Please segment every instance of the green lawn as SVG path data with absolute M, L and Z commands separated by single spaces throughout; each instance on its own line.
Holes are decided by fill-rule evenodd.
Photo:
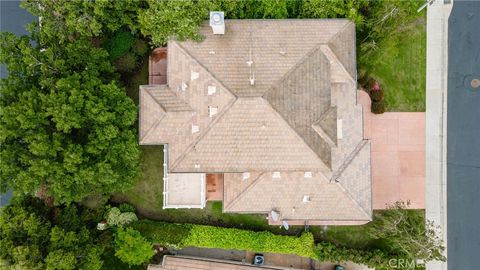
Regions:
M 361 63 L 366 63 L 362 66 L 359 66 L 359 74 L 365 73 L 380 82 L 385 92 L 385 100 L 388 111 L 425 111 L 425 91 L 426 69 L 426 26 L 424 15 L 408 25 L 403 26 L 395 32 L 391 34 L 378 45 L 378 49 L 371 52 L 367 55 L 360 55 Z

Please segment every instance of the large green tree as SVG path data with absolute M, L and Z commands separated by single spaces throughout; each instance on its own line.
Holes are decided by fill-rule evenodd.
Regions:
M 115 239 L 115 255 L 122 261 L 130 265 L 140 265 L 149 261 L 154 255 L 154 251 L 151 243 L 144 238 L 139 232 L 132 228 L 125 229 L 120 227 L 117 232 Z
M 101 0 L 88 1 L 80 0 L 24 0 L 21 5 L 36 16 L 41 17 L 42 31 L 42 36 L 49 38 L 54 38 L 61 42 L 75 39 L 79 36 L 92 37 L 109 32 L 114 32 L 118 30 L 122 27 L 127 26 L 133 31 L 137 30 L 138 26 L 137 19 L 137 13 L 145 4 L 143 0 L 129 0 L 123 1 Z
M 89 229 L 79 216 L 86 216 L 84 211 L 79 212 L 75 204 L 65 208 L 48 208 L 38 199 L 27 197 L 21 200 L 17 198 L 2 210 L 0 217 L 0 258 L 11 266 L 11 269 L 86 269 L 93 270 L 102 268 L 101 256 L 104 249 L 96 243 L 96 232 L 93 226 Z
M 37 38 L 35 47 L 27 36 L 19 38 L 9 33 L 2 33 L 0 40 L 0 50 L 1 62 L 6 65 L 9 73 L 8 77 L 0 81 L 0 157 L 2 161 L 0 167 L 1 189 L 13 188 L 17 193 L 32 194 L 41 189 L 54 199 L 55 203 L 66 203 L 79 200 L 92 193 L 105 194 L 129 188 L 137 176 L 139 151 L 135 133 L 136 107 L 115 80 L 116 76 L 106 51 L 92 47 L 90 39 L 81 37 L 72 42 L 60 44 L 53 39 L 39 37 L 39 29 L 35 28 L 32 36 Z

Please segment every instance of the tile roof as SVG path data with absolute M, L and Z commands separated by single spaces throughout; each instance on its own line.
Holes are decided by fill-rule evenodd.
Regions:
M 258 269 L 271 270 L 281 270 L 287 268 L 268 266 L 269 265 L 261 266 L 255 266 L 251 264 L 232 261 L 210 259 L 206 258 L 189 257 L 181 256 L 172 256 L 168 255 L 164 256 L 162 265 L 149 265 L 147 270 L 160 270 L 164 269 L 173 270 L 254 270 Z M 298 269 L 289 267 L 288 269 L 293 270 L 300 270 Z
M 361 174 L 363 166 L 370 168 L 369 157 L 359 163 L 355 163 L 364 143 L 362 133 L 362 109 L 356 103 L 355 26 L 350 21 L 340 19 L 326 20 L 226 20 L 226 35 L 214 35 L 206 23 L 199 30 L 206 38 L 200 42 L 170 40 L 168 47 L 168 85 L 140 86 L 140 144 L 156 144 L 169 143 L 169 172 L 195 172 L 228 173 L 256 172 L 267 175 L 276 170 L 292 185 L 303 185 L 303 179 L 294 179 L 304 171 L 311 171 L 316 175 L 315 181 L 325 184 L 308 186 L 323 195 L 310 204 L 309 210 L 299 210 L 296 216 L 319 217 L 365 218 L 365 213 L 369 213 L 368 198 L 356 200 L 369 192 L 355 187 L 359 185 L 369 190 L 370 173 L 362 174 L 360 180 L 344 179 L 343 174 L 356 175 L 352 170 Z M 225 191 L 225 198 L 231 205 L 225 207 L 232 211 L 247 212 L 274 206 L 266 202 L 262 208 L 253 199 L 268 186 L 280 185 L 278 189 L 286 192 L 286 201 L 276 201 L 277 207 L 285 209 L 296 203 L 301 188 L 294 192 L 280 188 L 282 181 L 276 182 L 259 176 L 258 187 L 243 189 L 241 196 L 232 189 Z M 336 196 L 346 199 L 343 208 L 351 207 L 355 213 L 340 209 L 330 215 L 318 216 L 326 212 L 323 206 L 332 206 Z M 233 204 L 241 197 L 252 198 L 251 204 L 247 200 L 240 204 Z M 230 185 L 239 187 L 243 185 L 230 181 Z M 317 200 L 321 205 L 314 207 Z
M 342 173 L 338 181 L 331 181 L 322 174 L 314 171 L 311 178 L 305 178 L 305 171 L 298 171 L 280 172 L 280 178 L 272 178 L 272 172 L 256 172 L 247 180 L 242 179 L 242 174 L 234 173 L 224 173 L 224 212 L 267 213 L 273 210 L 279 212 L 281 220 L 330 220 L 334 221 L 347 220 L 371 220 L 370 161 L 370 143 L 363 143 L 358 154 L 354 156 L 352 161 Z M 304 195 L 309 197 L 309 202 L 303 202 Z

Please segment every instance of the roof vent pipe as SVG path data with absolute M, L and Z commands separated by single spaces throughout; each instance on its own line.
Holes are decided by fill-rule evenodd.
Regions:
M 213 34 L 217 35 L 221 35 L 225 34 L 225 33 L 224 12 L 218 11 L 211 11 L 210 14 L 210 26 L 212 27 L 213 33 Z

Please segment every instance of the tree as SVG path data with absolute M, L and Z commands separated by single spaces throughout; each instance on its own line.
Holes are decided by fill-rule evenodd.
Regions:
M 130 265 L 140 265 L 149 261 L 155 253 L 152 247 L 152 244 L 145 239 L 139 232 L 132 228 L 119 228 L 115 239 L 116 249 L 115 255 L 122 261 Z
M 65 221 L 73 212 L 83 217 L 85 210 L 79 211 L 73 204 L 65 208 L 49 208 L 37 198 L 27 197 L 22 199 L 16 198 L 1 211 L 0 218 L 0 258 L 7 262 L 15 269 L 101 269 L 103 263 L 101 257 L 103 250 L 96 242 L 96 230 L 86 227 L 78 218 L 75 222 L 66 223 Z
M 405 256 L 410 259 L 415 260 L 420 259 L 426 262 L 434 260 L 445 261 L 445 258 L 443 254 L 444 248 L 441 238 L 436 233 L 437 228 L 434 225 L 432 221 L 427 220 L 426 223 L 423 216 L 417 212 L 407 209 L 409 202 L 399 201 L 388 207 L 388 210 L 379 212 L 375 217 L 376 220 L 370 228 L 369 235 L 376 239 L 380 239 L 384 241 L 390 249 L 391 253 Z
M 115 80 L 116 75 L 105 50 L 92 47 L 88 39 L 81 38 L 72 43 L 60 44 L 44 39 L 40 42 L 39 47 L 33 47 L 27 37 L 16 38 L 13 34 L 2 33 L 0 43 L 2 63 L 6 64 L 9 73 L 8 77 L 0 81 L 0 142 L 1 146 L 0 155 L 2 161 L 0 165 L 1 189 L 13 188 L 17 193 L 32 194 L 44 187 L 48 195 L 52 196 L 57 204 L 78 201 L 94 192 L 101 194 L 108 194 L 129 188 L 137 176 L 139 152 L 134 125 L 136 118 L 136 107 Z
M 361 10 L 366 8 L 370 1 L 362 0 L 349 1 L 337 0 L 330 1 L 314 0 L 304 0 L 300 12 L 300 17 L 305 18 L 347 18 L 356 24 L 356 28 L 361 28 L 364 23 L 364 18 L 362 14 Z
M 198 27 L 200 23 L 207 19 L 211 10 L 215 10 L 216 5 L 212 1 L 206 0 L 188 0 L 180 1 L 172 0 L 164 1 L 148 0 L 148 9 L 140 10 L 138 17 L 140 28 L 143 35 L 151 37 L 153 44 L 158 46 L 165 45 L 168 40 L 171 36 L 175 36 L 179 40 L 191 39 L 200 41 L 201 37 L 198 33 Z
M 137 21 L 137 11 L 142 8 L 144 2 L 139 0 L 131 1 L 122 1 L 100 0 L 91 1 L 75 0 L 27 0 L 22 2 L 22 6 L 35 16 L 42 17 L 42 38 L 55 39 L 62 43 L 76 38 L 80 36 L 87 37 L 95 37 L 108 31 L 115 32 L 123 26 L 128 26 L 133 32 L 138 28 Z

